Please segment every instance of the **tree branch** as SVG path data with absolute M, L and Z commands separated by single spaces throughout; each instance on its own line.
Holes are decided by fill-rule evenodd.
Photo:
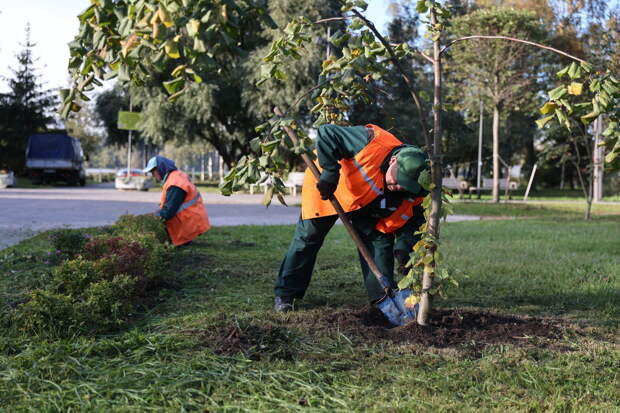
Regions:
M 333 17 L 331 18 L 327 18 L 318 20 L 313 22 L 313 24 L 318 24 L 329 23 L 335 21 L 345 21 L 351 19 L 348 17 Z M 419 54 L 432 64 L 433 62 L 432 58 L 423 52 L 419 50 L 415 49 L 412 49 L 412 51 Z M 389 44 L 393 46 L 395 44 Z
M 409 77 L 395 54 L 393 49 L 391 46 L 379 32 L 374 25 L 374 24 L 358 11 L 354 9 L 353 13 L 364 22 L 375 35 L 387 50 L 391 58 L 391 61 L 400 73 L 405 83 L 406 84 L 413 99 L 416 107 L 419 112 L 422 131 L 428 151 L 430 151 L 433 146 L 433 142 L 430 137 L 425 119 L 425 114 L 421 102 L 421 100 L 413 86 L 413 82 Z
M 544 45 L 534 42 L 516 38 L 506 36 L 494 35 L 472 35 L 453 40 L 445 46 L 443 48 L 440 53 L 442 54 L 450 47 L 455 43 L 467 40 L 478 39 L 498 39 L 511 41 L 525 44 L 548 50 L 560 55 L 564 56 L 581 63 L 588 63 L 584 60 L 549 46 Z

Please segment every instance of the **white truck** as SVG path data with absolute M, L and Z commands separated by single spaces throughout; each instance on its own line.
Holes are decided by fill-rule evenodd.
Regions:
M 29 139 L 26 151 L 26 167 L 29 177 L 33 184 L 47 183 L 58 181 L 63 181 L 71 185 L 79 185 L 84 186 L 86 181 L 86 176 L 83 164 L 85 159 L 79 140 L 64 134 L 52 134 L 48 133 L 31 135 Z

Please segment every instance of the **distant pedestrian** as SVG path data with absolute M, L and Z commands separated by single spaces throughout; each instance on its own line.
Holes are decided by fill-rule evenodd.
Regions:
M 207 212 L 199 192 L 187 175 L 178 169 L 173 161 L 162 156 L 155 156 L 149 160 L 144 172 L 151 172 L 156 181 L 163 181 L 163 187 L 159 205 L 160 207 L 156 214 L 165 221 L 166 228 L 172 242 L 176 247 L 186 244 L 210 229 L 210 225 Z

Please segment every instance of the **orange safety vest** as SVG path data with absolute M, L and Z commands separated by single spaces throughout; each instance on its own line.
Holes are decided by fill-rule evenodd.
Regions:
M 341 204 L 345 212 L 351 212 L 359 209 L 369 204 L 377 197 L 384 194 L 384 174 L 381 170 L 381 165 L 393 149 L 404 144 L 395 136 L 375 125 L 370 124 L 365 126 L 373 129 L 374 136 L 365 147 L 352 158 L 340 160 L 341 169 L 337 188 L 334 194 L 336 198 Z M 302 220 L 334 215 L 337 213 L 329 200 L 322 200 L 316 185 L 316 179 L 307 167 L 305 173 L 302 191 Z M 379 219 L 375 228 L 384 233 L 392 233 L 403 226 L 413 215 L 413 207 L 423 202 L 423 197 L 405 199 L 398 208 L 387 217 Z M 316 160 L 315 165 L 321 169 Z
M 175 186 L 180 188 L 187 193 L 184 199 L 176 214 L 166 222 L 166 227 L 173 244 L 176 246 L 184 244 L 192 240 L 201 234 L 206 232 L 210 229 L 210 225 L 207 212 L 204 205 L 200 194 L 195 186 L 186 174 L 178 170 L 174 170 L 168 174 L 163 187 L 160 200 L 160 208 L 163 208 L 166 200 L 166 194 L 169 187 Z

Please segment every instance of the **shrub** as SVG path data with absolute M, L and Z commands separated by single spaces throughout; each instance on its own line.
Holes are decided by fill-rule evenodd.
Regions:
M 57 230 L 51 233 L 49 237 L 53 247 L 53 251 L 48 254 L 53 265 L 57 264 L 63 260 L 74 258 L 81 250 L 83 246 L 91 237 L 90 235 L 82 233 L 80 230 L 64 229 L 62 230 Z
M 87 241 L 87 237 L 78 233 L 81 237 L 63 232 L 57 239 L 63 239 L 62 255 L 70 258 L 62 262 L 52 270 L 52 283 L 48 289 L 33 291 L 26 303 L 16 306 L 9 322 L 23 332 L 53 337 L 97 333 L 121 327 L 129 320 L 136 307 L 148 304 L 152 297 L 157 297 L 159 288 L 171 286 L 163 277 L 167 274 L 168 258 L 172 246 L 161 242 L 154 231 L 138 232 L 138 223 L 153 222 L 152 218 L 134 221 L 127 217 L 124 222 L 134 222 L 134 232 L 120 236 L 114 231 L 115 235 L 100 235 Z
M 29 301 L 18 306 L 15 311 L 13 317 L 13 323 L 18 330 L 25 333 L 48 336 L 71 336 L 80 328 L 81 322 L 81 313 L 69 296 L 41 289 L 38 289 L 31 292 Z
M 118 235 L 124 237 L 132 237 L 138 234 L 144 235 L 148 234 L 152 234 L 156 240 L 163 244 L 170 241 L 164 224 L 159 217 L 151 214 L 137 215 L 127 215 L 122 215 L 112 227 L 113 232 Z

